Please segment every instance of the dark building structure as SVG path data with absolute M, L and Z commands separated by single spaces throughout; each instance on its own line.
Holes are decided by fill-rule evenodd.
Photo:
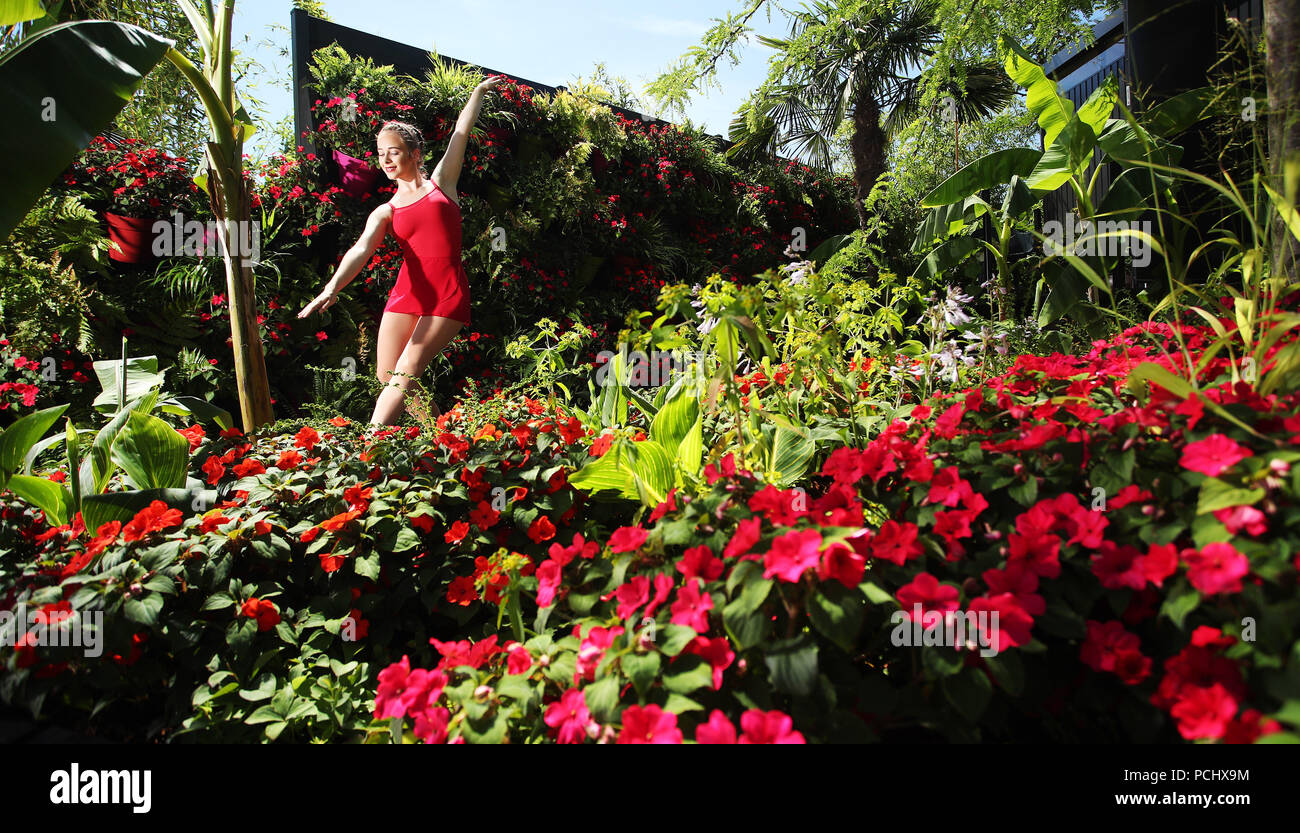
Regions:
M 1093 44 L 1060 51 L 1043 66 L 1047 75 L 1057 82 L 1060 92 L 1078 107 L 1109 77 L 1116 78 L 1121 99 L 1134 113 L 1190 89 L 1205 85 L 1226 33 L 1228 16 L 1238 18 L 1255 37 L 1262 32 L 1263 17 L 1262 0 L 1124 0 L 1119 10 L 1093 26 Z M 1078 205 L 1074 192 L 1065 186 L 1044 200 L 1044 221 L 1062 221 Z M 1209 174 L 1215 173 L 1194 133 L 1188 133 L 1181 142 L 1185 147 L 1182 166 Z M 1098 176 L 1097 201 L 1105 195 L 1119 167 L 1107 162 Z M 1140 276 L 1130 272 L 1126 281 L 1132 286 Z

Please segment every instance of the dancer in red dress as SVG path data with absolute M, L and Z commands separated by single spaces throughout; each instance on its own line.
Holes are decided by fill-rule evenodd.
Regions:
M 501 83 L 503 78 L 495 75 L 477 86 L 460 115 L 444 155 L 430 177 L 423 173 L 423 136 L 417 128 L 401 122 L 386 122 L 377 138 L 378 161 L 398 188 L 392 200 L 373 210 L 357 243 L 346 253 L 326 288 L 298 314 L 300 319 L 332 306 L 341 290 L 360 273 L 390 228 L 400 244 L 405 259 L 384 311 L 377 341 L 377 378 L 386 385 L 375 406 L 370 424 L 395 425 L 404 408 L 421 420 L 439 415 L 435 404 L 430 415 L 414 395 L 407 396 L 410 385 L 470 319 L 470 290 L 461 258 L 461 216 L 456 190 L 470 130 L 477 119 L 484 94 Z

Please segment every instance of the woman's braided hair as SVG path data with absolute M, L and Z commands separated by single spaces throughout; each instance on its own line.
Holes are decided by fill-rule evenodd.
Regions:
M 379 135 L 388 132 L 396 133 L 402 140 L 406 146 L 408 151 L 413 154 L 417 152 L 421 153 L 421 159 L 423 163 L 424 137 L 420 129 L 406 122 L 394 121 L 386 121 L 379 131 Z

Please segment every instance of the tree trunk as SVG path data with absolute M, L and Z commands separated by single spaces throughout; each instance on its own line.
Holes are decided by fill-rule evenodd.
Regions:
M 874 97 L 864 93 L 859 98 L 854 110 L 854 125 L 851 140 L 851 149 L 855 170 L 856 206 L 861 230 L 866 231 L 868 223 L 868 215 L 865 203 L 878 179 L 885 172 L 885 138 L 880 126 L 880 107 Z
M 1300 64 L 1295 60 L 1300 48 L 1300 13 L 1294 0 L 1266 0 L 1264 6 L 1265 18 L 1266 60 L 1269 112 L 1268 128 L 1270 169 L 1275 189 L 1287 196 L 1283 179 L 1284 164 L 1289 155 L 1300 153 Z M 1281 218 L 1275 214 L 1272 220 L 1272 235 L 1273 247 L 1272 274 L 1276 277 L 1285 276 L 1286 284 L 1297 281 L 1297 263 L 1300 259 L 1300 244 L 1285 226 Z
M 243 430 L 247 433 L 274 421 L 264 354 L 257 318 L 255 279 L 251 266 L 244 264 L 239 241 L 251 239 L 251 205 L 242 171 L 233 171 L 223 165 L 224 177 L 217 173 L 222 163 L 215 148 L 209 147 L 209 190 L 223 248 L 227 279 L 232 348 L 236 374 L 236 380 Z

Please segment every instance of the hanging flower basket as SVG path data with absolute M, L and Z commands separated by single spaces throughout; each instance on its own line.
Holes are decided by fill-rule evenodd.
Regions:
M 338 181 L 345 194 L 354 198 L 360 198 L 369 193 L 373 193 L 381 174 L 369 160 L 356 158 L 335 149 L 332 153 L 334 160 L 338 167 Z
M 110 242 L 117 244 L 110 251 L 110 258 L 118 262 L 134 264 L 144 263 L 152 259 L 153 226 L 158 221 L 153 218 L 144 218 L 124 216 L 110 212 L 106 212 Z

